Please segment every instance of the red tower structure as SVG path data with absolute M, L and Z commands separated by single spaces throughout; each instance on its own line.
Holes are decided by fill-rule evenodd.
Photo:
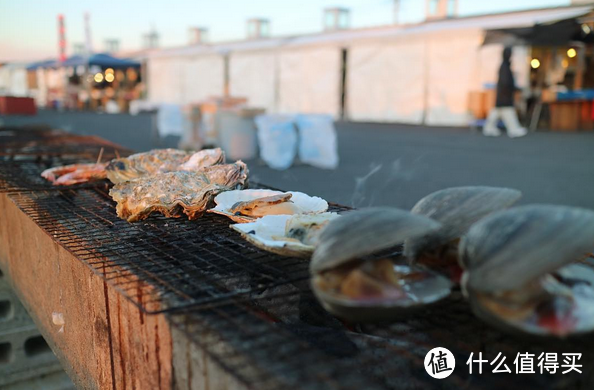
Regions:
M 59 61 L 62 62 L 66 60 L 66 41 L 65 28 L 64 17 L 61 13 L 58 16 L 58 22 L 59 44 Z

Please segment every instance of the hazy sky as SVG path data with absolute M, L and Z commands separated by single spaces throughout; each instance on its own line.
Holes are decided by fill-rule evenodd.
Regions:
M 57 15 L 61 13 L 65 16 L 67 30 L 68 54 L 72 53 L 72 44 L 84 41 L 83 13 L 90 12 L 92 37 L 95 52 L 103 50 L 105 39 L 113 38 L 120 39 L 122 50 L 132 50 L 141 48 L 141 35 L 154 26 L 161 36 L 161 46 L 173 46 L 186 44 L 188 37 L 188 26 L 208 27 L 211 41 L 233 40 L 244 38 L 246 29 L 245 22 L 247 18 L 258 17 L 270 18 L 272 35 L 285 35 L 320 31 L 322 27 L 322 8 L 342 5 L 351 9 L 351 23 L 353 27 L 360 27 L 390 24 L 393 20 L 393 0 L 387 0 L 117 0 L 0 0 L 0 61 L 15 60 L 35 60 L 57 56 Z M 570 0 L 459 0 L 461 16 L 466 15 L 569 4 Z M 402 18 L 408 21 L 418 21 L 423 17 L 425 0 L 402 0 Z

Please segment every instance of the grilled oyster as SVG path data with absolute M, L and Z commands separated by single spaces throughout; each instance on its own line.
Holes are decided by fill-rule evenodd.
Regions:
M 229 211 L 233 214 L 255 217 L 262 217 L 266 215 L 288 215 L 298 213 L 298 209 L 290 199 L 292 198 L 292 194 L 288 193 L 284 193 L 245 201 L 239 201 L 232 206 Z
M 594 331 L 594 271 L 591 264 L 577 262 L 594 247 L 594 212 L 577 208 L 541 205 L 519 207 L 496 213 L 474 224 L 460 243 L 460 255 L 466 269 L 462 281 L 463 291 L 470 301 L 473 311 L 487 322 L 505 329 L 543 336 L 565 337 L 569 335 Z
M 178 171 L 146 176 L 134 180 L 116 184 L 110 191 L 112 198 L 117 202 L 116 211 L 120 218 L 133 222 L 147 218 L 153 212 L 159 212 L 169 217 L 178 217 L 185 213 L 190 220 L 198 218 L 207 208 L 211 207 L 215 196 L 224 191 L 241 188 L 246 185 L 248 172 L 247 167 L 243 162 L 239 161 L 233 164 L 214 166 L 199 172 Z
M 458 283 L 462 273 L 458 257 L 458 244 L 461 237 L 467 232 L 471 225 L 489 214 L 509 207 L 519 200 L 522 192 L 513 189 L 477 186 L 470 186 L 466 187 L 457 187 L 440 190 L 425 197 L 416 204 L 411 211 L 414 214 L 426 216 L 442 224 L 442 228 L 428 235 L 414 237 L 407 240 L 405 244 L 405 254 L 413 262 L 424 265 L 449 277 L 454 282 Z
M 318 197 L 312 196 L 299 192 L 284 192 L 262 189 L 250 189 L 238 191 L 230 191 L 220 195 L 215 198 L 216 207 L 208 211 L 227 216 L 236 222 L 241 223 L 251 222 L 261 217 L 269 215 L 315 214 L 325 212 L 328 208 L 328 203 L 324 200 Z
M 285 228 L 285 236 L 289 238 L 295 239 L 307 246 L 314 247 L 319 243 L 319 237 L 327 225 L 333 220 L 339 217 L 339 215 L 335 213 L 322 213 L 320 214 L 302 214 L 294 215 L 287 220 Z
M 134 179 L 144 176 L 177 171 L 198 171 L 210 166 L 220 164 L 224 164 L 225 160 L 224 152 L 219 148 L 214 149 L 208 149 L 193 153 L 175 149 L 158 149 L 143 153 L 134 154 L 126 158 L 115 159 L 111 161 L 107 168 L 107 177 L 115 184 Z
M 326 310 L 344 319 L 360 322 L 369 322 L 396 319 L 405 312 L 437 301 L 449 295 L 451 290 L 451 282 L 446 278 L 422 267 L 399 262 L 389 258 L 370 258 L 369 256 L 403 243 L 405 240 L 437 231 L 441 227 L 439 223 L 428 218 L 393 208 L 372 208 L 347 213 L 329 223 L 320 236 L 320 241 L 313 255 L 310 267 L 312 288 L 316 296 Z
M 332 220 L 340 216 L 335 213 L 322 213 L 314 215 L 270 215 L 259 218 L 252 222 L 231 225 L 232 229 L 240 233 L 242 237 L 257 247 L 261 249 L 285 256 L 309 258 L 313 252 L 317 243 L 316 238 L 326 225 Z

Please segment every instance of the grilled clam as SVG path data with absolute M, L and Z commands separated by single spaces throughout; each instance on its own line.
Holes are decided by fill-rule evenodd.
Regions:
M 591 264 L 578 261 L 594 247 L 594 211 L 560 206 L 534 205 L 520 207 L 496 213 L 473 225 L 460 243 L 460 255 L 466 270 L 463 277 L 463 289 L 470 301 L 473 311 L 484 320 L 507 330 L 514 330 L 536 335 L 563 337 L 573 334 L 585 333 L 594 330 L 594 271 Z
M 509 207 L 519 200 L 522 192 L 513 189 L 478 186 L 469 186 L 444 189 L 431 194 L 420 200 L 410 211 L 414 214 L 426 216 L 440 223 L 440 229 L 427 235 L 414 237 L 407 240 L 405 244 L 405 254 L 414 262 L 422 264 L 447 276 L 457 283 L 461 275 L 457 252 L 459 239 L 465 234 L 472 224 L 489 214 Z
M 310 264 L 313 291 L 326 310 L 349 321 L 364 322 L 387 320 L 396 318 L 406 311 L 435 302 L 449 295 L 452 283 L 446 278 L 422 267 L 404 262 L 396 263 L 390 258 L 373 258 L 369 256 L 403 243 L 405 240 L 423 236 L 438 231 L 442 225 L 432 219 L 393 208 L 370 208 L 345 214 L 330 223 L 320 235 L 320 241 L 315 251 Z
M 225 160 L 224 152 L 219 148 L 214 149 L 208 149 L 193 153 L 175 149 L 158 149 L 143 153 L 134 154 L 126 158 L 113 159 L 107 167 L 107 176 L 111 182 L 115 184 L 134 179 L 144 176 L 177 171 L 198 171 L 210 166 L 220 164 L 224 164 Z
M 210 167 L 198 172 L 178 171 L 146 176 L 137 179 L 116 184 L 110 191 L 110 195 L 117 202 L 116 211 L 119 217 L 132 222 L 144 219 L 154 212 L 159 212 L 169 217 L 178 217 L 184 214 L 190 219 L 196 219 L 208 208 L 212 206 L 215 196 L 224 191 L 241 188 L 247 184 L 247 167 L 243 162 L 239 161 L 233 164 L 221 165 Z

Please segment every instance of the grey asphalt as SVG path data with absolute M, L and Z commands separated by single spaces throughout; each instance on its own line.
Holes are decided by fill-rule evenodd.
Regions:
M 551 132 L 537 132 L 520 139 L 510 139 L 506 137 L 488 138 L 468 129 L 440 128 L 387 124 L 348 123 L 337 123 L 340 164 L 338 169 L 330 171 L 298 164 L 285 171 L 276 171 L 266 167 L 260 160 L 248 161 L 252 179 L 281 189 L 301 191 L 350 206 L 363 207 L 385 205 L 409 209 L 422 197 L 434 191 L 452 186 L 473 185 L 505 186 L 521 190 L 524 195 L 521 203 L 552 203 L 594 208 L 594 132 L 563 133 Z M 156 135 L 153 115 L 106 115 L 87 113 L 60 113 L 42 110 L 37 117 L 0 117 L 5 125 L 39 124 L 44 123 L 80 134 L 96 134 L 133 149 L 141 151 L 157 147 L 176 146 L 177 139 L 160 140 Z
M 304 165 L 294 166 L 285 171 L 275 171 L 256 161 L 249 164 L 253 178 L 282 189 L 301 191 L 350 206 L 363 207 L 384 205 L 409 209 L 422 197 L 434 191 L 452 186 L 481 185 L 512 187 L 523 191 L 522 203 L 552 203 L 594 208 L 594 132 L 571 133 L 539 132 L 518 139 L 485 137 L 468 129 L 434 128 L 391 125 L 352 123 L 337 123 L 340 163 L 339 169 L 332 171 L 323 170 Z

